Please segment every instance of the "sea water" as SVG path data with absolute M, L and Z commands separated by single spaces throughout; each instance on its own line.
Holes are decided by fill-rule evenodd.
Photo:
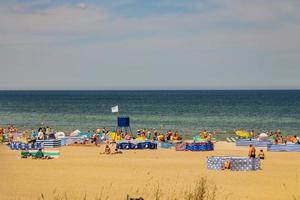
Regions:
M 79 129 L 82 131 L 91 131 L 96 128 L 108 127 L 113 130 L 116 126 L 116 120 L 118 113 L 111 113 L 111 106 L 119 105 L 119 115 L 125 115 L 130 117 L 131 128 L 134 130 L 138 128 L 157 128 L 162 130 L 166 130 L 170 129 L 179 132 L 184 135 L 191 135 L 201 130 L 229 131 L 238 128 L 249 130 L 253 129 L 259 132 L 280 130 L 289 134 L 300 133 L 300 90 L 247 90 L 243 91 L 239 90 L 225 90 L 221 91 L 215 90 L 195 90 L 191 91 L 0 91 L 0 125 L 5 126 L 10 123 L 15 124 L 20 130 L 35 129 L 43 125 L 49 126 L 59 131 L 69 132 L 75 129 Z

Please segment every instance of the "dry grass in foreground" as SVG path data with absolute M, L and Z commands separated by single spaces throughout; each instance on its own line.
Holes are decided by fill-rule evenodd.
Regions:
M 178 200 L 182 199 L 187 200 L 214 200 L 216 199 L 217 189 L 216 185 L 212 183 L 208 184 L 207 178 L 202 177 L 197 180 L 191 188 L 187 189 L 180 194 L 183 194 L 179 196 L 165 197 L 166 192 L 161 189 L 159 185 L 154 186 L 152 190 L 153 191 L 146 191 L 146 194 L 144 193 L 145 196 L 141 196 L 137 194 L 132 195 L 128 194 L 124 197 L 124 200 L 144 200 L 148 199 L 159 200 L 165 199 L 172 200 Z M 42 192 L 38 198 L 38 200 L 72 200 L 68 196 L 66 192 L 62 194 L 58 193 L 54 188 L 52 195 L 53 196 L 46 197 Z M 101 189 L 99 195 L 91 199 L 96 200 L 104 200 L 115 199 L 112 197 L 110 197 L 106 195 L 104 189 Z M 85 193 L 81 199 L 84 200 L 89 200 L 86 194 Z

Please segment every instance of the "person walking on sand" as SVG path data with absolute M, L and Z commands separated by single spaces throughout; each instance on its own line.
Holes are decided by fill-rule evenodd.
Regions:
M 249 148 L 248 154 L 249 158 L 255 158 L 256 156 L 256 151 L 255 147 L 251 144 L 250 143 Z

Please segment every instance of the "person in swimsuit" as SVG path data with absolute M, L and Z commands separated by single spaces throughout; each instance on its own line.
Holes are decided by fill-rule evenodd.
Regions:
M 258 155 L 259 158 L 261 159 L 265 159 L 265 155 L 262 148 L 261 150 L 260 148 L 260 151 Z
M 103 153 L 108 154 L 112 153 L 111 152 L 111 150 L 108 144 L 107 146 L 106 144 L 105 148 L 105 152 Z
M 256 151 L 255 147 L 251 144 L 250 143 L 249 148 L 248 154 L 249 158 L 255 158 L 256 156 Z
M 231 169 L 231 161 L 230 160 L 226 160 L 224 163 L 222 170 L 229 169 Z

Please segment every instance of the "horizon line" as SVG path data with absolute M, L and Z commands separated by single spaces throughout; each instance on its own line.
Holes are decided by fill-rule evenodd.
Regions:
M 219 89 L 215 88 L 211 89 L 188 89 L 190 88 L 185 89 L 181 89 L 171 88 L 167 89 L 163 88 L 164 89 L 0 89 L 0 92 L 10 91 L 14 92 L 15 91 L 59 91 L 296 91 L 300 90 L 300 88 L 254 88 L 231 88 Z

